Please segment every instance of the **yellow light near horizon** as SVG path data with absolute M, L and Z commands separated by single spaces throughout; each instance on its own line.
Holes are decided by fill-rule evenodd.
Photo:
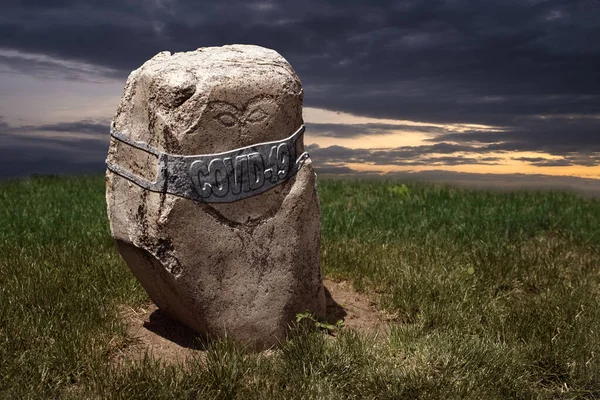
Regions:
M 395 172 L 415 172 L 440 170 L 458 172 L 486 174 L 536 174 L 558 176 L 570 176 L 586 178 L 600 179 L 600 167 L 573 166 L 555 167 L 542 167 L 530 165 L 525 163 L 502 165 L 481 165 L 483 164 L 454 166 L 442 165 L 418 166 L 407 166 L 379 165 L 355 163 L 349 163 L 344 165 L 359 172 L 370 172 L 379 171 L 380 173 Z
M 340 112 L 317 108 L 307 107 L 303 107 L 303 117 L 305 122 L 320 123 L 343 124 L 365 124 L 369 123 L 390 124 L 403 125 L 426 126 L 436 126 L 443 127 L 444 125 L 425 123 L 405 120 L 385 119 L 359 116 L 344 112 Z
M 433 145 L 435 143 L 427 140 L 434 135 L 411 130 L 406 126 L 430 126 L 444 129 L 449 132 L 463 132 L 474 129 L 482 131 L 495 132 L 503 131 L 504 127 L 465 123 L 461 124 L 437 124 L 403 120 L 373 118 L 316 108 L 306 107 L 304 111 L 304 118 L 306 122 L 336 124 L 375 124 L 402 125 L 402 129 L 395 130 L 385 134 L 375 135 L 363 135 L 351 138 L 337 138 L 312 135 L 308 130 L 305 139 L 306 144 L 315 143 L 321 147 L 327 147 L 335 145 L 355 149 L 391 149 L 396 147 Z M 477 158 L 490 157 L 499 157 L 498 165 L 486 164 L 442 165 L 414 166 L 380 165 L 352 163 L 344 164 L 357 171 L 381 171 L 381 173 L 399 171 L 423 171 L 440 170 L 473 173 L 510 174 L 538 174 L 560 176 L 574 176 L 590 178 L 600 178 L 600 166 L 536 166 L 514 158 L 541 158 L 549 160 L 558 160 L 562 158 L 545 153 L 533 152 L 515 152 L 480 153 L 458 152 L 450 154 L 423 154 L 429 157 L 460 156 Z
M 500 129 L 499 127 L 477 124 L 458 123 L 456 124 L 441 124 L 421 122 L 417 121 L 379 118 L 367 117 L 355 115 L 348 113 L 341 112 L 309 107 L 304 107 L 303 112 L 303 117 L 305 122 L 314 123 L 343 124 L 347 125 L 358 124 L 381 124 L 411 126 L 426 126 L 444 128 L 453 131 L 463 131 L 471 129 L 486 130 L 496 130 Z
M 436 124 L 405 120 L 383 119 L 359 116 L 347 113 L 339 112 L 316 108 L 304 107 L 304 120 L 308 123 L 334 124 L 347 125 L 372 124 L 399 125 L 399 130 L 390 130 L 383 134 L 376 134 L 362 135 L 346 138 L 342 138 L 314 135 L 308 129 L 305 135 L 305 144 L 315 143 L 322 147 L 336 145 L 354 149 L 361 148 L 390 148 L 408 146 L 414 146 L 433 145 L 426 140 L 431 138 L 434 134 L 411 130 L 410 126 L 420 127 L 424 126 L 438 128 L 452 132 L 462 132 L 473 129 L 492 131 L 497 131 L 502 129 L 492 126 L 473 124 Z
M 340 138 L 310 135 L 307 131 L 305 135 L 305 144 L 310 144 L 315 143 L 322 147 L 327 147 L 335 145 L 354 149 L 361 148 L 390 148 L 406 146 L 411 146 L 432 145 L 425 140 L 431 136 L 420 132 L 393 131 L 393 133 L 382 135 L 359 136 L 354 138 Z

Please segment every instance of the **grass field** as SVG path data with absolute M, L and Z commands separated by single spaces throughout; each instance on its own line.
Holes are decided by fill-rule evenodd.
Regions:
M 365 336 L 344 328 L 330 341 L 322 333 L 301 329 L 270 358 L 254 354 L 223 340 L 210 345 L 205 362 L 194 359 L 184 368 L 147 359 L 118 365 L 111 361 L 116 351 L 130 343 L 118 310 L 124 305 L 137 306 L 147 302 L 147 297 L 113 247 L 106 216 L 103 176 L 59 178 L 45 177 L 0 183 L 0 398 L 121 398 L 125 399 L 196 398 L 287 398 L 308 399 L 312 398 L 545 399 L 600 398 L 600 200 L 556 192 L 497 192 L 461 189 L 433 185 L 322 180 L 319 188 L 323 215 L 322 260 L 325 276 L 352 281 L 357 289 L 377 297 L 385 311 L 395 317 L 389 337 Z

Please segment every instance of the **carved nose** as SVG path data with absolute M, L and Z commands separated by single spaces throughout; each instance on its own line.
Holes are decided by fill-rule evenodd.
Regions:
M 240 121 L 239 128 L 240 126 L 240 132 L 243 137 L 248 137 L 250 138 L 259 137 L 260 133 L 253 124 L 245 121 Z

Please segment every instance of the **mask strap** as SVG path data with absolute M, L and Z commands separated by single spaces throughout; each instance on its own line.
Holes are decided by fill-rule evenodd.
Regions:
M 212 196 L 209 200 L 200 196 L 190 174 L 192 162 L 199 159 L 208 160 L 246 154 L 271 148 L 284 143 L 290 146 L 291 155 L 296 156 L 295 147 L 297 141 L 305 131 L 305 126 L 303 125 L 289 137 L 281 140 L 256 144 L 242 148 L 215 154 L 183 156 L 165 153 L 146 143 L 134 140 L 115 129 L 113 120 L 110 131 L 111 137 L 128 145 L 158 157 L 158 178 L 154 181 L 149 181 L 134 174 L 110 162 L 107 158 L 106 165 L 109 170 L 125 178 L 143 188 L 151 191 L 174 194 L 178 196 L 206 202 L 229 202 L 261 193 L 282 182 L 294 175 L 309 157 L 308 153 L 304 152 L 294 160 L 290 160 L 290 172 L 286 178 L 278 181 L 274 184 L 268 184 L 251 193 L 244 193 L 239 196 L 227 196 L 226 200 Z

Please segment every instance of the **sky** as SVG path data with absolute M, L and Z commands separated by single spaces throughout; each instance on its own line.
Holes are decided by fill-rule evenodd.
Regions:
M 369 176 L 421 177 L 430 179 L 494 182 L 502 186 L 516 181 L 531 185 L 560 182 L 600 188 L 600 0 L 486 0 L 304 1 L 90 0 L 3 0 L 0 4 L 0 180 L 44 173 L 71 174 L 103 172 L 109 140 L 109 126 L 130 72 L 161 51 L 179 52 L 237 43 L 258 45 L 274 49 L 288 60 L 304 85 L 305 141 L 318 174 Z

